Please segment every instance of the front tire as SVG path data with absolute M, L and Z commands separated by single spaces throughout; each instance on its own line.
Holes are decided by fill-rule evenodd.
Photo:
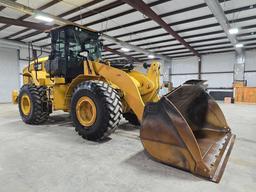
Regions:
M 19 111 L 22 119 L 25 123 L 29 124 L 33 124 L 36 125 L 44 123 L 48 118 L 50 113 L 49 106 L 50 106 L 48 101 L 47 92 L 47 88 L 43 86 L 38 87 L 34 85 L 24 85 L 20 90 L 20 92 L 18 98 Z
M 122 105 L 119 94 L 107 83 L 102 81 L 86 81 L 79 84 L 75 90 L 72 97 L 71 102 L 71 117 L 76 131 L 85 139 L 96 141 L 101 140 L 105 138 L 115 131 L 121 119 L 122 113 Z

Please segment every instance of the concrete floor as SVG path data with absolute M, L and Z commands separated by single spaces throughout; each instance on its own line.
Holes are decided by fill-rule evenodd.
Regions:
M 24 192 L 57 191 L 61 192 L 92 191 L 116 192 L 130 191 L 148 191 L 170 191 L 209 192 L 213 191 L 252 192 L 256 192 L 256 105 L 246 105 L 220 104 L 234 133 L 238 136 L 224 174 L 220 183 L 216 184 L 194 176 L 191 174 L 156 162 L 148 158 L 143 151 L 142 145 L 137 137 L 138 131 L 136 128 L 125 125 L 121 125 L 115 134 L 111 135 L 108 141 L 101 143 L 96 143 L 84 140 L 76 134 L 66 114 L 53 115 L 47 125 L 35 126 L 26 125 L 20 120 L 17 108 L 18 107 L 10 104 L 0 104 L 0 192 L 11 192 L 15 191 Z

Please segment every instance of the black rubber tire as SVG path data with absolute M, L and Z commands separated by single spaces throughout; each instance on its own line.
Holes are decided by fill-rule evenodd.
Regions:
M 105 138 L 115 131 L 122 117 L 122 105 L 120 97 L 116 91 L 108 83 L 101 81 L 87 81 L 80 83 L 75 89 L 71 101 L 71 116 L 75 129 L 78 133 L 80 135 L 85 139 L 91 140 L 93 141 L 97 141 L 101 140 Z M 84 96 L 86 96 L 93 100 L 96 106 L 96 120 L 94 124 L 88 127 L 81 125 L 77 118 L 76 111 L 76 106 L 79 99 Z
M 49 106 L 51 106 L 49 102 L 48 101 L 47 92 L 47 88 L 43 86 L 40 86 L 38 87 L 34 85 L 24 85 L 20 90 L 20 92 L 18 98 L 19 111 L 22 119 L 25 123 L 30 124 L 36 125 L 44 123 L 48 118 L 50 113 Z M 31 103 L 31 109 L 29 115 L 25 115 L 22 111 L 21 108 L 21 97 L 24 95 L 22 94 L 27 94 L 30 99 Z
M 123 113 L 123 117 L 131 124 L 133 125 L 140 126 L 140 123 L 136 115 L 132 112 L 126 112 L 128 113 Z

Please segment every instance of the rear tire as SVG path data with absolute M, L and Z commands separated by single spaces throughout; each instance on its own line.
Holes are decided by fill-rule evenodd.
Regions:
M 72 97 L 71 102 L 71 116 L 75 129 L 78 133 L 80 135 L 85 139 L 96 141 L 101 140 L 105 138 L 115 131 L 121 119 L 122 113 L 122 105 L 120 97 L 116 91 L 109 84 L 102 81 L 86 81 L 79 84 L 75 90 Z M 80 118 L 86 118 L 87 114 L 81 115 L 79 114 L 86 110 L 78 107 L 84 97 L 87 103 L 87 101 L 93 102 L 93 108 L 96 108 L 89 113 L 96 112 L 96 118 L 93 118 L 93 121 L 88 120 L 88 126 L 86 126 L 84 122 Z
M 34 85 L 24 85 L 20 90 L 20 92 L 18 98 L 19 111 L 22 119 L 25 123 L 29 124 L 33 124 L 36 125 L 41 124 L 47 120 L 49 116 L 50 112 L 50 102 L 48 101 L 47 92 L 47 88 L 43 86 L 38 87 Z M 24 104 L 25 105 L 27 106 L 25 108 Z

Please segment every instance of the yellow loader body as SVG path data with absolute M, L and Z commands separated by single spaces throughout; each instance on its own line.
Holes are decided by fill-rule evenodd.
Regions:
M 160 62 L 153 61 L 145 74 L 132 69 L 120 68 L 113 66 L 108 62 L 104 62 L 97 59 L 87 59 L 97 54 L 98 34 L 73 26 L 67 26 L 52 32 L 54 56 L 40 58 L 36 59 L 23 70 L 23 87 L 19 91 L 13 91 L 12 100 L 19 105 L 19 109 L 23 122 L 30 124 L 39 124 L 44 122 L 52 111 L 61 110 L 69 112 L 76 130 L 83 138 L 95 141 L 105 138 L 115 130 L 122 116 L 127 117 L 133 122 L 137 121 L 141 125 L 140 136 L 143 145 L 148 154 L 158 161 L 186 170 L 215 182 L 219 182 L 222 175 L 233 145 L 235 137 L 232 133 L 219 106 L 200 85 L 188 83 L 182 85 L 161 98 L 158 94 L 160 87 Z M 67 42 L 61 46 L 69 46 L 69 42 L 74 43 L 65 49 L 66 58 L 61 56 L 61 50 L 55 48 L 61 42 Z M 81 51 L 86 50 L 89 55 L 83 57 L 84 53 L 74 57 L 75 46 L 81 46 Z M 60 31 L 65 33 L 65 37 L 59 35 Z M 89 52 L 90 46 L 94 47 Z M 78 36 L 73 39 L 74 34 Z
M 134 70 L 128 72 L 112 67 L 109 65 L 102 64 L 98 62 L 89 61 L 92 71 L 85 70 L 84 74 L 80 75 L 73 79 L 71 83 L 66 84 L 65 79 L 59 77 L 51 79 L 49 75 L 45 69 L 45 64 L 48 60 L 49 57 L 39 58 L 38 62 L 43 68 L 39 71 L 34 71 L 34 61 L 30 65 L 30 70 L 27 66 L 23 71 L 23 84 L 28 84 L 32 83 L 38 86 L 46 86 L 52 89 L 52 93 L 51 97 L 53 102 L 53 109 L 56 110 L 70 111 L 70 100 L 74 89 L 77 85 L 83 81 L 90 80 L 101 80 L 107 82 L 116 89 L 120 90 L 123 98 L 124 111 L 133 110 L 139 120 L 143 120 L 142 119 L 145 103 L 152 102 L 157 102 L 159 99 L 158 92 L 160 88 L 160 81 L 159 83 L 160 74 L 159 70 L 160 64 L 159 62 L 153 62 L 148 70 L 147 74 L 142 73 Z M 12 96 L 13 94 L 13 101 L 17 101 L 18 93 L 17 95 L 17 90 L 14 90 Z

